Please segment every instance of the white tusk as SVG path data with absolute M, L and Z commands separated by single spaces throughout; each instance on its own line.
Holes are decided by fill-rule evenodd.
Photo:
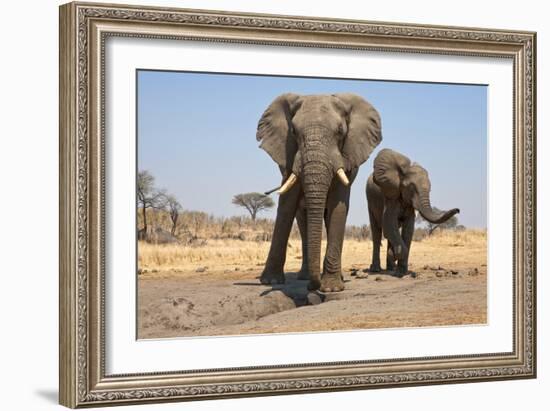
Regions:
M 297 176 L 293 173 L 291 173 L 291 174 L 281 187 L 277 190 L 278 194 L 283 194 L 290 190 L 297 180 Z
M 348 186 L 350 183 L 343 169 L 341 168 L 340 167 L 337 171 L 337 174 L 341 181 L 345 186 Z

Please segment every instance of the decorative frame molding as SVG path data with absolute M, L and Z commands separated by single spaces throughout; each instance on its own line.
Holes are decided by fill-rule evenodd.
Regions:
M 70 3 L 60 7 L 60 403 L 68 407 L 95 406 L 170 400 L 193 400 L 258 395 L 374 388 L 536 377 L 536 94 L 536 33 L 529 32 L 323 19 L 314 18 L 83 3 Z M 105 375 L 104 358 L 104 143 L 104 43 L 108 36 L 121 36 L 296 46 L 498 57 L 513 59 L 514 65 L 514 325 L 514 352 L 478 355 L 400 359 L 191 371 L 132 375 Z

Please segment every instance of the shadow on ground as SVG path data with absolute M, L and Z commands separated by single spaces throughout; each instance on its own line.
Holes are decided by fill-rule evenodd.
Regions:
M 293 272 L 289 273 L 285 273 L 285 284 L 265 285 L 258 282 L 236 282 L 232 285 L 241 286 L 259 286 L 267 289 L 260 293 L 261 298 L 274 292 L 281 293 L 292 300 L 297 308 L 307 305 L 316 305 L 326 301 L 326 295 L 318 291 L 310 292 L 307 288 L 308 280 L 300 280 L 297 278 L 298 274 L 297 272 Z
M 296 307 L 299 307 L 307 305 L 316 305 L 326 301 L 326 295 L 317 291 L 312 292 L 307 289 L 308 280 L 298 280 L 298 272 L 293 272 L 289 273 L 285 273 L 285 284 L 278 284 L 270 286 L 264 285 L 267 289 L 260 293 L 262 297 L 274 292 L 281 292 L 295 303 Z M 234 283 L 234 285 L 239 285 L 239 283 Z
M 262 298 L 275 292 L 280 293 L 289 298 L 293 301 L 296 307 L 300 307 L 308 305 L 317 305 L 327 301 L 341 299 L 345 294 L 345 289 L 343 293 L 330 293 L 326 294 L 319 291 L 310 292 L 307 287 L 309 281 L 298 279 L 298 272 L 285 273 L 285 284 L 266 285 L 259 282 L 259 276 L 257 282 L 234 282 L 233 285 L 250 287 L 248 286 L 267 288 L 259 294 Z M 376 273 L 372 273 L 367 270 L 363 270 L 363 275 L 351 274 L 357 279 L 365 279 L 369 278 L 369 273 L 376 280 L 383 280 L 393 278 L 397 278 L 394 272 L 385 270 Z M 352 280 L 348 278 L 344 278 L 344 283 L 350 283 Z

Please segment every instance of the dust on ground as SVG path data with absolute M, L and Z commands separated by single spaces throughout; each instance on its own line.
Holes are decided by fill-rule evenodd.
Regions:
M 409 267 L 413 274 L 399 279 L 386 272 L 373 274 L 365 272 L 371 260 L 371 241 L 346 241 L 343 255 L 343 272 L 346 289 L 338 293 L 307 292 L 307 281 L 297 280 L 295 272 L 300 268 L 301 260 L 299 242 L 291 242 L 287 259 L 286 284 L 271 286 L 261 285 L 258 280 L 267 251 L 266 245 L 261 243 L 246 244 L 237 240 L 223 245 L 212 242 L 202 249 L 192 250 L 169 246 L 140 245 L 140 274 L 138 278 L 138 338 L 151 338 L 278 333 L 383 328 L 483 324 L 487 323 L 487 291 L 486 232 L 443 233 L 413 244 Z

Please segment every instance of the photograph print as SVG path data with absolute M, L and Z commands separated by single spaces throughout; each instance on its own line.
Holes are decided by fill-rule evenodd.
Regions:
M 487 324 L 487 85 L 478 84 L 456 84 L 148 70 L 137 70 L 137 167 L 136 196 L 137 268 L 137 335 L 138 339 L 341 331 L 390 328 L 482 325 Z

